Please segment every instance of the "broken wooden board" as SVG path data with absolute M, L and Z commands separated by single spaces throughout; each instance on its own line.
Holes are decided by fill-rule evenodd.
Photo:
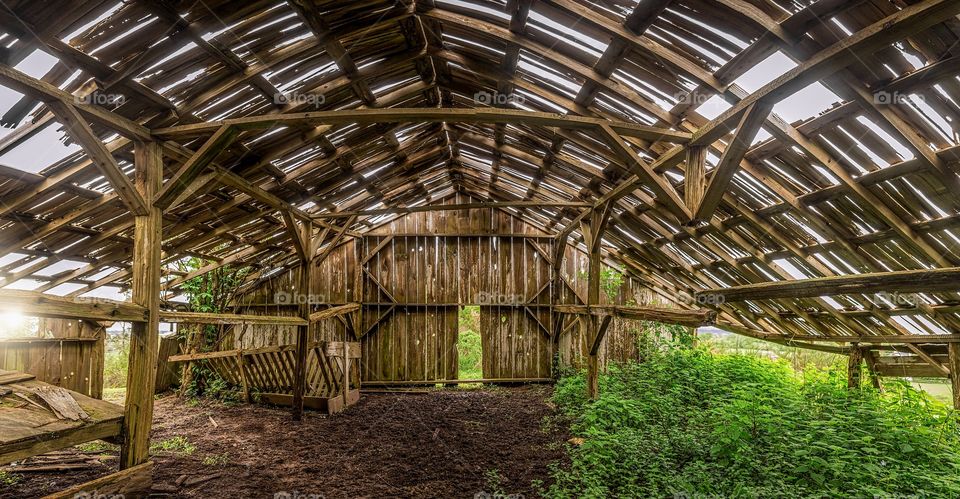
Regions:
M 54 386 L 42 386 L 34 391 L 34 394 L 41 398 L 54 413 L 61 419 L 68 419 L 74 421 L 86 420 L 90 417 L 79 405 L 71 395 L 69 391 L 63 388 Z
M 35 376 L 30 374 L 20 372 L 4 370 L 0 370 L 0 385 L 5 385 L 13 383 L 17 383 L 25 381 L 29 381 L 35 379 Z
M 34 400 L 40 390 L 46 394 L 59 393 L 60 388 L 35 380 L 30 380 L 3 386 L 12 390 L 13 394 L 0 398 L 0 465 L 94 440 L 114 437 L 120 434 L 124 408 L 111 403 L 91 398 L 78 393 L 65 390 L 66 395 L 72 399 L 79 409 L 69 408 L 65 398 L 58 394 L 55 403 L 63 412 L 59 415 L 49 408 Z M 60 415 L 75 415 L 86 414 L 86 419 L 69 419 Z M 31 400 L 28 404 L 24 399 Z
M 142 497 L 148 495 L 152 484 L 154 462 L 147 462 L 88 482 L 47 496 L 43 499 L 63 499 L 81 497 Z

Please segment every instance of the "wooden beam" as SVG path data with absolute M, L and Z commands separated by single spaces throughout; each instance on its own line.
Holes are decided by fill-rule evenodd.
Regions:
M 15 311 L 27 316 L 69 319 L 85 319 L 95 321 L 135 322 L 142 322 L 147 320 L 147 308 L 136 304 L 97 298 L 70 298 L 29 291 L 0 289 L 0 310 Z
M 624 161 L 632 173 L 638 176 L 641 182 L 649 187 L 655 193 L 657 200 L 665 205 L 680 220 L 684 222 L 690 220 L 691 214 L 673 186 L 663 177 L 652 169 L 650 164 L 643 160 L 635 151 L 625 144 L 624 140 L 613 128 L 606 124 L 602 124 L 600 128 L 603 137 L 614 152 L 618 156 Z
M 127 176 L 120 168 L 118 164 L 100 138 L 96 136 L 87 122 L 72 105 L 56 100 L 46 103 L 67 130 L 72 138 L 81 146 L 91 161 L 109 182 L 120 198 L 134 215 L 142 216 L 148 213 L 143 199 Z
M 230 126 L 221 126 L 215 130 L 213 134 L 181 167 L 177 172 L 164 186 L 154 205 L 164 210 L 170 208 L 175 200 L 185 191 L 190 188 L 205 169 L 210 166 L 221 152 L 232 144 L 238 134 L 237 128 Z
M 484 107 L 472 109 L 448 108 L 397 108 L 344 110 L 262 115 L 154 129 L 153 133 L 159 136 L 170 138 L 197 136 L 211 133 L 223 125 L 233 125 L 245 130 L 303 123 L 314 126 L 325 125 L 416 122 L 429 123 L 490 123 L 521 124 L 568 129 L 592 129 L 599 126 L 607 126 L 618 134 L 651 141 L 660 141 L 685 144 L 691 137 L 690 133 L 633 123 L 572 115 Z
M 0 84 L 18 92 L 25 94 L 49 104 L 54 101 L 58 101 L 69 106 L 73 106 L 80 114 L 92 121 L 108 128 L 130 139 L 147 140 L 152 140 L 151 132 L 145 127 L 133 121 L 98 106 L 81 102 L 82 98 L 66 92 L 51 84 L 32 77 L 5 64 L 0 63 Z
M 704 193 L 702 200 L 694 211 L 694 220 L 706 220 L 710 218 L 726 192 L 729 184 L 738 169 L 743 158 L 772 108 L 772 104 L 760 102 L 750 106 L 745 110 L 737 128 L 724 151 Z
M 598 352 L 606 333 L 612 320 L 613 316 L 609 315 L 604 315 L 601 320 L 596 335 L 593 339 L 590 349 L 590 355 L 594 356 L 598 355 Z
M 311 255 L 311 261 L 314 266 L 318 266 L 336 249 L 346 233 L 357 217 L 352 215 L 348 220 L 344 222 L 343 226 L 339 228 L 333 239 L 319 255 Z M 323 242 L 317 239 L 316 246 Z
M 161 147 L 157 142 L 136 142 L 135 147 L 136 187 L 148 205 L 148 215 L 136 217 L 133 248 L 132 301 L 147 310 L 147 321 L 134 323 L 130 335 L 129 357 L 120 463 L 121 469 L 127 469 L 147 462 L 153 414 L 154 391 L 159 343 L 159 325 L 162 232 L 162 211 L 153 204 L 162 184 L 163 165 Z
M 193 312 L 171 311 L 160 311 L 160 320 L 163 322 L 183 324 L 212 324 L 225 325 L 229 324 L 240 325 L 303 325 L 306 321 L 299 317 L 220 313 L 222 314 Z
M 554 202 L 532 201 L 504 201 L 500 202 L 484 202 L 438 205 L 428 205 L 412 207 L 404 207 L 328 213 L 313 215 L 314 219 L 344 218 L 351 216 L 378 216 L 382 215 L 461 210 L 492 208 L 528 208 L 532 207 L 541 208 L 555 207 L 570 208 L 583 208 L 592 206 L 592 203 L 580 202 Z
M 44 497 L 44 499 L 71 499 L 91 497 L 142 497 L 150 495 L 150 490 L 152 485 L 153 469 L 154 463 L 149 461 L 99 478 L 94 480 L 59 491 Z
M 626 319 L 650 321 L 692 327 L 696 327 L 713 324 L 717 315 L 716 311 L 705 309 L 690 310 L 649 307 L 614 306 L 600 305 L 589 306 L 567 305 L 555 305 L 554 310 L 560 313 L 580 315 L 608 316 L 621 317 Z
M 285 230 L 290 237 L 298 257 L 301 261 L 305 261 L 309 260 L 310 256 L 308 252 L 312 242 L 312 235 L 309 235 L 309 240 L 305 240 L 304 230 L 299 226 L 291 213 L 286 210 L 281 210 L 281 215 L 283 219 Z
M 883 272 L 760 283 L 720 288 L 697 292 L 695 296 L 698 303 L 725 303 L 752 300 L 816 297 L 849 294 L 854 295 L 881 292 L 956 292 L 960 287 L 960 267 L 952 267 L 938 269 Z
M 312 257 L 315 253 L 314 240 L 312 234 L 312 224 L 311 220 L 304 220 L 302 239 L 304 257 L 300 258 L 299 275 L 299 284 L 296 291 L 299 295 L 294 303 L 298 304 L 299 316 L 307 322 L 305 324 L 298 326 L 296 343 L 291 404 L 291 414 L 294 421 L 301 421 L 303 412 L 306 387 L 306 366 L 308 351 L 308 343 L 313 322 L 311 318 L 312 303 L 310 299 L 312 295 L 313 274 Z
M 332 307 L 312 313 L 309 318 L 309 322 L 315 322 L 339 316 L 353 312 L 360 308 L 360 303 L 348 303 L 350 304 L 341 305 Z

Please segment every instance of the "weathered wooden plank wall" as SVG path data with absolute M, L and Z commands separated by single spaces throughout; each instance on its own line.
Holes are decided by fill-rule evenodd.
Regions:
M 458 309 L 464 305 L 480 305 L 484 378 L 549 378 L 555 352 L 562 363 L 578 367 L 588 347 L 579 327 L 568 328 L 555 344 L 550 338 L 554 321 L 549 308 L 553 285 L 551 265 L 545 255 L 553 255 L 554 238 L 502 210 L 486 208 L 407 214 L 383 224 L 359 239 L 351 239 L 337 247 L 324 262 L 313 268 L 315 287 L 309 293 L 319 308 L 354 301 L 364 302 L 355 334 L 361 339 L 363 380 L 368 381 L 425 381 L 457 378 L 457 351 Z M 238 312 L 296 316 L 296 307 L 289 297 L 297 295 L 297 268 L 273 276 L 243 298 Z M 582 304 L 586 293 L 587 255 L 568 245 L 561 271 L 563 278 L 559 304 Z M 602 366 L 609 359 L 622 360 L 637 357 L 635 333 L 639 324 L 616 318 L 602 345 L 600 356 Z M 296 331 L 292 326 L 243 326 L 236 328 L 233 348 L 251 348 L 294 343 Z M 644 304 L 653 302 L 638 281 L 625 278 L 623 289 L 614 297 L 602 296 L 603 303 Z M 347 323 L 339 318 L 318 322 L 310 341 L 341 341 L 348 335 Z M 468 203 L 476 200 L 466 196 L 453 196 L 445 203 Z M 358 272 L 357 263 L 364 260 L 363 270 Z
M 84 321 L 60 319 L 38 319 L 38 329 L 34 337 L 4 340 L 0 340 L 0 369 L 22 371 L 35 375 L 38 380 L 69 389 L 96 398 L 101 398 L 103 386 L 104 348 L 105 332 L 103 328 Z

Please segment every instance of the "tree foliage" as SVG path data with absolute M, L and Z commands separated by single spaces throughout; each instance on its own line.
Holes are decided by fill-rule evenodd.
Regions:
M 250 271 L 250 267 L 236 267 L 227 265 L 189 279 L 182 283 L 180 288 L 187 300 L 191 312 L 221 313 L 226 310 Z M 220 378 L 202 362 L 190 363 L 190 369 L 184 374 L 181 392 L 193 396 L 207 395 L 219 397 L 230 392 L 226 382 Z M 226 326 L 208 324 L 192 327 L 182 328 L 179 333 L 187 346 L 188 352 L 204 352 L 218 349 L 228 330 Z M 181 272 L 189 272 L 200 268 L 208 262 L 195 258 L 188 258 L 178 262 Z

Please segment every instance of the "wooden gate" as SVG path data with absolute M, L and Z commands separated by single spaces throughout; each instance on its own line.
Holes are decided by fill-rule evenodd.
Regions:
M 291 405 L 292 399 L 296 344 L 241 350 L 235 350 L 173 356 L 169 358 L 169 362 L 204 362 L 223 379 L 242 388 L 246 401 L 256 400 L 279 405 Z M 360 374 L 359 363 L 354 361 L 360 359 L 360 347 L 359 343 L 327 342 L 316 342 L 308 346 L 304 406 L 332 413 L 340 411 L 359 400 Z

